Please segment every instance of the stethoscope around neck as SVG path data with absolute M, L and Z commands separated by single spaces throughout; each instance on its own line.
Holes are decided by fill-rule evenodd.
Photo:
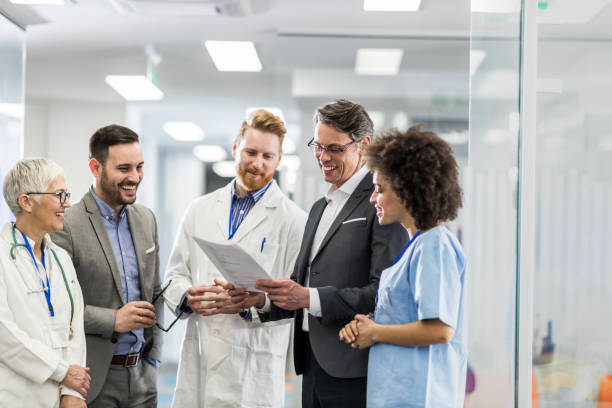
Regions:
M 53 255 L 60 269 L 63 279 L 67 291 L 69 296 L 71 306 L 70 329 L 70 338 L 72 338 L 73 331 L 72 327 L 72 323 L 74 314 L 74 302 L 73 297 L 65 273 L 64 269 L 54 249 L 53 248 L 49 248 Z M 10 249 L 10 256 L 13 261 L 16 261 L 16 257 L 14 253 L 14 250 L 19 247 L 26 248 L 29 252 L 30 250 L 28 245 L 24 243 L 18 243 L 16 235 L 16 225 L 14 222 L 12 225 L 12 234 L 13 242 Z

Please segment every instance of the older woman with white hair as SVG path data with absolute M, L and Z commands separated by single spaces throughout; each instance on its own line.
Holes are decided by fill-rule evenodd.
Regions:
M 62 230 L 64 210 L 70 206 L 63 170 L 51 160 L 36 158 L 20 160 L 6 175 L 3 188 L 4 198 L 17 220 L 13 223 L 7 223 L 0 233 L 0 379 L 0 405 L 10 407 L 86 407 L 85 399 L 90 383 L 89 369 L 84 367 L 86 359 L 83 317 L 84 305 L 81 291 L 71 259 L 66 252 L 50 240 L 48 232 Z

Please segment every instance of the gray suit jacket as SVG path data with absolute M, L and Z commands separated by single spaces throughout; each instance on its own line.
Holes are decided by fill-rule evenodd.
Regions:
M 274 320 L 295 316 L 294 357 L 296 372 L 301 375 L 305 366 L 304 353 L 307 337 L 319 365 L 331 376 L 341 378 L 355 378 L 367 376 L 368 350 L 358 351 L 338 340 L 338 331 L 358 313 L 366 314 L 374 310 L 376 294 L 381 271 L 391 265 L 408 241 L 408 234 L 400 224 L 381 226 L 378 222 L 375 209 L 368 200 L 373 190 L 372 177 L 366 176 L 352 194 L 332 224 L 311 264 L 309 286 L 318 288 L 321 303 L 322 317 L 308 315 L 309 333 L 302 331 L 303 309 L 293 312 L 281 309 L 272 304 L 270 313 L 259 315 L 262 320 Z M 313 204 L 308 217 L 300 250 L 291 279 L 303 285 L 305 281 L 312 244 L 326 201 L 322 198 Z
M 96 398 L 106 380 L 117 341 L 117 334 L 114 330 L 115 314 L 116 310 L 124 305 L 121 278 L 109 238 L 97 205 L 92 195 L 88 192 L 83 196 L 82 200 L 66 211 L 63 230 L 52 234 L 52 240 L 67 251 L 72 258 L 83 293 L 85 304 L 84 320 L 87 350 L 87 366 L 91 368 L 90 374 L 92 379 L 87 398 L 88 403 Z M 151 302 L 160 291 L 158 241 L 156 220 L 151 210 L 143 206 L 135 204 L 127 206 L 127 215 L 138 262 L 142 300 Z M 159 360 L 161 355 L 162 332 L 156 326 L 144 330 L 145 341 L 142 357 Z M 158 301 L 156 305 L 157 322 L 162 322 L 163 305 Z

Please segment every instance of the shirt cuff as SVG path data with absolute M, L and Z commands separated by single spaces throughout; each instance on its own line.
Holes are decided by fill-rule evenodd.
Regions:
M 321 317 L 322 313 L 320 299 L 318 291 L 316 288 L 309 288 L 310 298 L 310 307 L 305 309 L 309 312 L 308 313 L 316 317 Z
M 62 387 L 64 386 L 60 387 L 60 395 L 68 395 L 80 398 L 80 399 L 85 400 L 85 399 L 81 394 L 74 390 L 68 387 Z
M 193 313 L 193 311 L 186 305 L 186 301 L 187 291 L 185 291 L 175 311 L 175 315 L 179 316 L 178 315 L 182 312 L 182 313 L 187 315 Z
M 68 363 L 63 360 L 60 360 L 56 369 L 52 374 L 50 377 L 50 379 L 59 383 L 61 383 L 64 379 L 68 371 L 69 366 Z
M 152 365 L 156 367 L 159 367 L 160 363 L 160 361 L 150 358 L 145 358 L 146 361 Z
M 243 320 L 247 321 L 251 321 L 252 319 L 252 314 L 250 309 L 246 309 L 244 312 L 240 312 L 239 315 Z
M 257 308 L 256 309 L 257 312 L 260 313 L 265 313 L 270 312 L 271 308 L 271 303 L 266 293 L 265 298 L 265 303 L 263 307 L 261 309 Z

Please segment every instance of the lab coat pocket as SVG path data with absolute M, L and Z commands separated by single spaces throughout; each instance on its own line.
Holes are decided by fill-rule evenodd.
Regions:
M 235 390 L 241 390 L 245 375 L 244 370 L 244 355 L 246 352 L 246 348 L 226 341 L 213 335 L 208 335 L 204 340 L 205 360 L 204 372 L 206 379 L 206 387 L 204 391 L 207 400 L 211 405 L 216 402 L 225 401 L 229 405 L 238 406 L 241 394 Z
M 263 350 L 249 350 L 244 365 L 246 373 L 246 377 L 250 380 L 245 386 L 244 400 L 245 405 L 260 407 L 277 407 L 282 406 L 283 402 L 284 393 L 277 391 L 283 389 L 284 381 L 285 356 L 276 354 Z
M 54 349 L 60 349 L 68 347 L 69 341 L 69 328 L 64 324 L 60 324 L 56 322 L 45 324 L 44 329 L 45 343 Z

